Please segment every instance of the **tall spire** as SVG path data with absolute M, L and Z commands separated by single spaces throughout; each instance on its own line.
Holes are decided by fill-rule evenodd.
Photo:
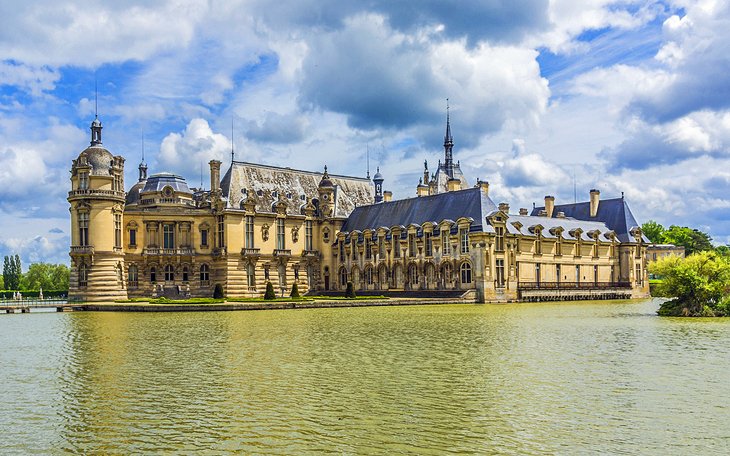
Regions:
M 370 177 L 369 158 L 369 144 L 367 144 L 366 146 L 367 150 L 366 148 L 367 172 L 366 177 L 369 181 Z
M 138 168 L 139 170 L 139 181 L 142 181 L 147 179 L 147 166 L 145 162 L 145 145 L 144 132 L 142 132 L 142 159 L 140 163 Z
M 453 142 L 453 138 L 451 133 L 450 124 L 449 99 L 447 97 L 446 102 L 446 109 L 447 113 L 446 126 L 446 131 L 444 140 L 445 158 L 445 162 L 444 164 L 447 175 L 451 178 L 453 178 L 453 160 L 452 156 Z
M 90 129 L 91 129 L 91 146 L 101 145 L 102 143 L 101 135 L 102 125 L 98 118 L 98 93 L 96 77 L 95 75 L 95 119 L 92 121 Z
M 231 164 L 233 164 L 234 159 L 235 155 L 234 150 L 234 120 L 232 116 L 231 121 Z

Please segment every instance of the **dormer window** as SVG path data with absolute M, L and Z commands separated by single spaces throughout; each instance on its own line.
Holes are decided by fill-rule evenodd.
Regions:
M 79 173 L 78 188 L 81 190 L 87 190 L 89 187 L 89 175 L 87 171 L 83 171 Z

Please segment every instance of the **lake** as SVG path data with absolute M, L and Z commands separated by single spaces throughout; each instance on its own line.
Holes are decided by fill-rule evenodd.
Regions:
M 252 454 L 599 454 L 729 454 L 730 443 L 730 319 L 679 319 L 656 317 L 659 300 L 638 301 L 487 305 L 453 305 L 192 313 L 41 313 L 0 315 L 0 453 L 9 454 L 247 453 Z

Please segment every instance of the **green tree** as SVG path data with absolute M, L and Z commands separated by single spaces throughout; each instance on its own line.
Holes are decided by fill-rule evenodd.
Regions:
M 709 235 L 696 229 L 671 225 L 663 234 L 663 242 L 685 247 L 685 254 L 688 256 L 697 252 L 713 250 L 714 248 L 711 243 L 712 239 Z
M 650 272 L 661 277 L 663 281 L 657 285 L 656 294 L 673 299 L 662 304 L 659 310 L 659 315 L 672 316 L 718 316 L 727 315 L 730 295 L 730 258 L 722 256 L 713 251 L 703 251 L 684 258 L 672 256 L 662 258 L 649 266 Z
M 265 294 L 264 295 L 264 299 L 267 300 L 272 300 L 276 298 L 275 292 L 272 283 L 269 281 L 267 281 Z
M 345 293 L 345 297 L 348 298 L 355 298 L 356 296 L 354 289 L 353 283 L 349 281 L 348 280 Z
M 23 276 L 20 287 L 21 290 L 38 290 L 42 288 L 45 290 L 67 290 L 69 283 L 69 268 L 65 265 L 61 264 L 39 263 L 32 263 L 29 267 L 27 272 Z
M 295 282 L 292 287 L 290 295 L 290 297 L 295 298 L 299 298 L 300 296 L 297 283 Z
M 663 235 L 666 229 L 660 224 L 653 220 L 649 220 L 642 225 L 641 229 L 645 236 L 653 243 L 659 244 L 664 243 Z
M 3 279 L 5 287 L 10 290 L 19 290 L 22 276 L 21 262 L 18 254 L 14 256 L 5 256 L 3 266 Z

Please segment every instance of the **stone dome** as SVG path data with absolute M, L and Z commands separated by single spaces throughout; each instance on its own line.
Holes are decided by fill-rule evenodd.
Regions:
M 91 167 L 90 175 L 111 175 L 111 169 L 113 161 L 113 154 L 100 145 L 95 145 L 87 148 L 79 154 L 77 162 L 80 165 L 86 164 Z
M 325 166 L 324 169 L 324 173 L 320 182 L 319 183 L 319 188 L 330 188 L 334 187 L 334 185 L 330 178 L 327 170 L 327 166 Z
M 140 199 L 140 194 L 146 183 L 145 179 L 134 184 L 127 193 L 125 202 L 127 205 L 134 204 L 138 203 Z

